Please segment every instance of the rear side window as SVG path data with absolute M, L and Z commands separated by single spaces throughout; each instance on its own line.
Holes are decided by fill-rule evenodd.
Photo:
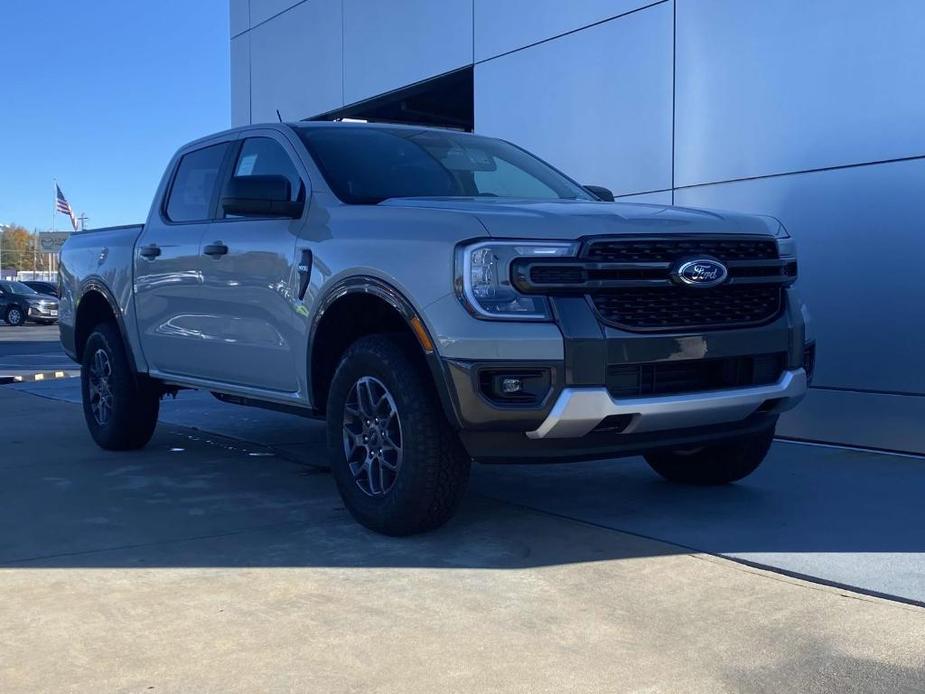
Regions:
M 270 138 L 258 137 L 246 139 L 243 144 L 236 163 L 233 175 L 237 177 L 264 175 L 280 175 L 286 177 L 290 183 L 290 201 L 298 201 L 303 196 L 303 184 L 294 164 L 287 153 L 280 144 Z
M 220 169 L 229 143 L 223 143 L 190 152 L 181 158 L 170 193 L 166 208 L 167 217 L 172 221 L 179 222 L 205 221 L 210 218 L 211 205 L 214 195 Z

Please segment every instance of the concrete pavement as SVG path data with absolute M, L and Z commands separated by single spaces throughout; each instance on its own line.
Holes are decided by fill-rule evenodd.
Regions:
M 723 488 L 693 488 L 666 484 L 640 459 L 546 466 L 477 466 L 473 472 L 472 489 L 485 496 L 617 530 L 668 541 L 689 548 L 856 589 L 925 604 L 925 503 L 925 459 L 912 457 L 785 442 L 775 443 L 767 463 L 743 482 Z M 323 465 L 324 425 L 281 413 L 220 403 L 207 393 L 182 392 L 177 399 L 162 402 L 161 420 L 271 447 L 277 453 L 306 464 Z M 52 398 L 80 403 L 78 383 L 73 380 L 6 386 Z
M 58 325 L 46 326 L 29 323 L 16 328 L 0 322 L 0 379 L 4 380 L 10 377 L 27 377 L 38 372 L 49 373 L 60 371 L 72 374 L 78 374 L 78 366 L 66 356 L 60 346 Z
M 4 691 L 241 691 L 291 689 L 318 691 L 904 691 L 925 691 L 925 610 L 770 573 L 680 547 L 487 497 L 482 475 L 516 475 L 520 469 L 481 468 L 458 518 L 436 534 L 401 540 L 377 537 L 354 525 L 342 507 L 328 475 L 307 463 L 324 464 L 317 446 L 299 463 L 268 448 L 163 423 L 149 449 L 129 454 L 105 454 L 89 441 L 77 405 L 40 398 L 6 387 L 0 388 L 0 617 L 0 687 Z M 574 490 L 554 476 L 540 479 L 566 496 Z

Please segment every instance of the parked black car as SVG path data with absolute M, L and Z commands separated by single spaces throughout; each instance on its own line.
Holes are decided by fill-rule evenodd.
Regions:
M 16 326 L 22 325 L 28 320 L 38 323 L 51 324 L 58 320 L 59 305 L 56 297 L 40 293 L 23 283 L 15 281 L 0 281 L 0 315 L 9 325 Z
M 40 294 L 56 297 L 58 297 L 58 289 L 56 284 L 51 282 L 30 280 L 32 281 L 23 281 L 22 283 L 31 288 Z

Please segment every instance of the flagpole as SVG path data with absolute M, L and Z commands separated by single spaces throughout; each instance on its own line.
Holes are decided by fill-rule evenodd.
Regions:
M 53 207 L 52 221 L 51 230 L 53 233 L 55 230 L 55 219 L 57 208 L 57 186 L 56 179 L 53 179 L 54 190 Z

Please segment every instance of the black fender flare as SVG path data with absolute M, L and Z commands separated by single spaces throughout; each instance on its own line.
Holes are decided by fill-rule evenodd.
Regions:
M 394 309 L 405 321 L 412 333 L 417 334 L 413 321 L 418 323 L 433 347 L 434 342 L 426 327 L 411 303 L 400 291 L 382 279 L 366 275 L 355 275 L 340 280 L 327 289 L 319 302 L 319 308 L 314 314 L 309 332 L 307 355 L 307 387 L 310 394 L 314 391 L 311 378 L 314 347 L 318 326 L 329 308 L 345 296 L 359 294 L 372 295 L 382 300 Z M 450 386 L 449 376 L 445 371 L 443 363 L 435 349 L 428 350 L 422 346 L 422 351 L 443 408 L 448 420 L 453 427 L 458 430 L 461 422 Z
M 79 287 L 79 299 L 75 306 L 74 335 L 75 345 L 74 343 L 75 358 L 82 350 L 82 346 L 76 345 L 76 331 L 81 302 L 91 293 L 99 293 L 107 303 L 115 319 L 131 369 L 137 375 L 138 371 L 133 352 L 127 337 L 128 335 L 122 310 L 108 286 L 99 277 L 91 277 L 84 280 Z

